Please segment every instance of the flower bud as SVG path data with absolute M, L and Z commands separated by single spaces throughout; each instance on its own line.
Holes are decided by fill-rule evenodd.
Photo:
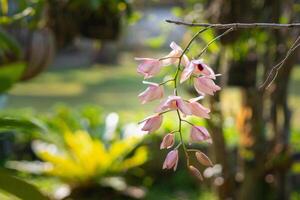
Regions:
M 203 177 L 201 173 L 198 169 L 191 165 L 187 168 L 189 168 L 190 173 L 198 179 L 198 180 L 203 181 Z
M 212 161 L 208 158 L 208 156 L 203 153 L 204 152 L 198 151 L 195 153 L 196 159 L 197 157 L 198 162 L 205 166 L 209 166 L 212 167 L 213 165 Z
M 171 151 L 167 154 L 167 155 L 165 160 L 163 164 L 163 169 L 172 169 L 172 167 L 174 171 L 176 170 L 178 163 L 178 150 L 176 149 Z
M 205 128 L 201 126 L 193 126 L 191 130 L 190 137 L 190 141 L 193 142 L 199 142 L 204 141 L 211 142 L 211 138 L 209 133 L 206 128 Z
M 175 140 L 174 139 L 174 134 L 170 133 L 166 135 L 165 135 L 161 143 L 160 148 L 161 149 L 167 149 L 171 148 L 174 144 Z

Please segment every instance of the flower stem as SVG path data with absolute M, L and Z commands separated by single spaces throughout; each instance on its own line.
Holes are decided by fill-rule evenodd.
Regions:
M 174 78 L 172 79 L 170 79 L 163 82 L 158 85 L 163 85 L 169 82 L 174 81 L 175 81 Z
M 188 44 L 183 51 L 179 58 L 176 72 L 173 79 L 174 81 L 174 95 L 178 96 L 178 79 L 179 73 L 181 69 L 180 68 L 182 59 L 184 55 L 188 50 L 192 43 L 198 36 L 200 34 L 210 28 L 210 26 L 205 28 L 204 28 L 197 32 L 189 42 Z M 179 111 L 178 109 L 176 110 L 177 114 L 179 123 L 178 131 L 180 136 L 180 144 L 182 144 L 183 150 L 184 151 L 187 162 L 186 163 L 188 168 L 189 166 L 189 156 L 186 145 L 185 144 L 183 140 L 182 133 L 182 121 L 186 121 L 181 118 L 181 116 Z
M 181 119 L 183 120 L 181 121 L 183 121 L 191 125 L 191 126 L 195 126 L 196 125 L 186 120 Z

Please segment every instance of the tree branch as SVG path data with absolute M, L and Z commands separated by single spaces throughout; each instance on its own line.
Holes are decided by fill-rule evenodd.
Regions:
M 172 23 L 172 24 L 188 26 L 197 27 L 208 27 L 218 29 L 227 29 L 231 28 L 238 29 L 260 28 L 280 29 L 285 28 L 295 28 L 300 29 L 300 23 L 281 24 L 275 23 L 238 23 L 220 24 L 200 23 L 193 23 L 181 21 L 171 20 L 164 20 L 168 23 Z
M 299 35 L 296 40 L 295 40 L 290 48 L 283 59 L 276 65 L 273 67 L 272 68 L 263 84 L 258 88 L 261 90 L 263 90 L 268 88 L 273 82 L 276 78 L 280 69 L 281 69 L 285 62 L 288 58 L 300 45 L 300 35 Z

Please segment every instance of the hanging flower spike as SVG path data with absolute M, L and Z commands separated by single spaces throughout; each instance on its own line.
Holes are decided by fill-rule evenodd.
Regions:
M 171 151 L 167 154 L 167 155 L 165 160 L 163 164 L 163 169 L 172 169 L 173 167 L 174 172 L 177 168 L 178 162 L 178 150 L 176 149 Z
M 174 64 L 178 61 L 180 56 L 182 55 L 183 51 L 181 47 L 174 42 L 171 42 L 170 46 L 172 50 L 168 55 L 163 58 L 167 58 L 166 59 L 162 59 L 162 64 L 163 66 L 167 66 L 173 64 Z M 185 55 L 183 55 L 182 59 L 182 63 L 184 66 L 188 66 L 189 62 L 190 62 L 187 56 Z
M 202 59 L 198 59 L 200 60 L 192 60 L 189 64 L 189 65 L 185 67 L 181 75 L 180 82 L 181 83 L 182 83 L 188 79 L 193 74 L 197 75 L 201 75 L 201 74 L 212 79 L 215 79 L 216 76 L 213 70 L 204 63 Z
M 179 96 L 169 96 L 166 100 L 162 102 L 156 110 L 156 112 L 162 112 L 168 110 L 168 109 L 173 110 L 179 109 L 184 115 L 191 115 L 192 113 L 190 108 L 187 102 L 186 102 Z
M 191 99 L 189 101 L 189 106 L 192 113 L 192 115 L 193 115 L 204 118 L 208 119 L 210 118 L 209 113 L 210 113 L 210 109 L 209 109 L 205 107 L 201 104 L 197 102 L 199 99 L 199 97 Z
M 161 124 L 162 124 L 163 116 L 159 114 L 155 114 L 155 115 L 150 116 L 142 121 L 141 124 L 142 122 L 142 131 L 148 131 L 146 132 L 151 133 L 155 131 L 160 128 Z
M 195 80 L 194 81 L 194 86 L 197 92 L 202 95 L 208 94 L 209 95 L 214 95 L 215 92 L 220 90 L 222 88 L 220 87 L 214 83 L 214 81 L 208 77 L 204 76 L 193 79 Z
M 160 72 L 162 65 L 161 61 L 159 59 L 145 58 L 135 58 L 135 60 L 140 61 L 141 61 L 137 69 L 137 72 L 143 75 L 144 75 L 144 79 L 147 79 L 152 77 L 156 75 Z
M 177 68 L 172 79 L 170 79 L 159 84 L 148 82 L 143 82 L 149 85 L 146 90 L 139 94 L 138 96 L 142 104 L 164 97 L 164 92 L 163 85 L 171 81 L 174 83 L 174 95 L 171 95 L 161 102 L 155 110 L 156 114 L 145 119 L 142 123 L 142 130 L 149 132 L 147 133 L 153 132 L 160 128 L 163 117 L 162 115 L 170 111 L 176 111 L 177 117 L 179 122 L 177 130 L 165 135 L 160 145 L 160 149 L 168 149 L 173 147 L 175 143 L 175 133 L 179 134 L 180 142 L 176 147 L 167 154 L 163 164 L 163 169 L 172 169 L 175 171 L 177 168 L 179 157 L 178 152 L 178 148 L 182 146 L 189 171 L 200 180 L 203 179 L 202 175 L 197 168 L 189 164 L 190 160 L 189 149 L 184 142 L 182 134 L 182 121 L 192 125 L 190 136 L 190 142 L 200 142 L 205 141 L 211 143 L 212 141 L 209 132 L 203 126 L 197 126 L 183 118 L 187 115 L 193 115 L 199 117 L 208 119 L 209 117 L 210 110 L 197 101 L 205 96 L 205 94 L 212 95 L 221 88 L 212 81 L 216 78 L 217 74 L 201 60 L 190 60 L 185 53 L 189 48 L 193 41 L 199 34 L 208 29 L 208 27 L 201 30 L 193 37 L 184 50 L 174 42 L 170 43 L 171 51 L 167 56 L 159 59 L 145 58 L 137 58 L 135 59 L 141 61 L 137 71 L 144 76 L 145 79 L 150 78 L 159 73 L 161 68 L 165 66 L 176 64 Z M 194 78 L 194 86 L 197 92 L 202 95 L 202 96 L 188 100 L 184 100 L 178 93 L 179 82 L 182 83 L 192 76 L 197 78 Z M 200 163 L 208 166 L 212 164 L 207 156 L 196 151 L 196 157 Z
M 162 98 L 164 95 L 164 91 L 163 86 L 160 85 L 156 83 L 149 82 L 143 81 L 144 84 L 148 84 L 149 85 L 147 89 L 138 95 L 138 97 L 140 100 L 142 104 L 144 104 L 151 101 Z
M 168 149 L 172 147 L 173 146 L 175 142 L 174 138 L 174 134 L 172 133 L 168 133 L 170 134 L 165 135 L 161 143 L 160 148 L 161 149 Z
M 190 136 L 190 142 L 200 142 L 205 141 L 209 143 L 212 143 L 210 135 L 206 128 L 205 128 L 201 126 L 192 126 Z

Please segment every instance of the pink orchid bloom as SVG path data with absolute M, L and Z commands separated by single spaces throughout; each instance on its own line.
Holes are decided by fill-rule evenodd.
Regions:
M 167 149 L 171 148 L 174 144 L 175 142 L 174 138 L 174 134 L 170 133 L 166 135 L 165 135 L 160 145 L 160 149 Z
M 206 128 L 205 128 L 201 126 L 193 126 L 191 129 L 190 137 L 190 141 L 193 142 L 197 142 L 206 141 L 210 143 L 212 142 L 211 139 L 210 135 Z
M 147 131 L 149 133 L 153 132 L 160 128 L 161 124 L 162 124 L 163 116 L 159 114 L 155 114 L 155 115 L 150 116 L 142 121 L 141 124 L 142 122 L 142 131 Z
M 145 58 L 135 58 L 135 60 L 140 61 L 141 61 L 137 69 L 137 72 L 143 75 L 144 75 L 144 79 L 150 78 L 159 73 L 161 69 L 162 65 L 161 61 L 159 59 Z
M 165 66 L 169 65 L 174 64 L 178 61 L 179 57 L 181 56 L 183 52 L 182 48 L 175 43 L 176 42 L 171 42 L 170 46 L 172 49 L 172 51 L 166 56 L 164 57 L 167 59 L 162 59 L 162 65 Z M 187 56 L 184 54 L 182 58 L 181 62 L 184 66 L 188 66 L 189 62 L 190 62 Z
M 213 70 L 204 63 L 202 59 L 198 60 L 192 60 L 189 64 L 189 65 L 185 67 L 181 75 L 180 82 L 181 83 L 187 80 L 192 74 L 199 75 L 203 74 L 204 75 L 207 77 L 212 78 L 210 79 L 215 79 L 216 76 Z
M 140 100 L 142 104 L 144 104 L 151 101 L 162 98 L 164 95 L 164 91 L 163 86 L 160 85 L 156 83 L 148 82 L 144 81 L 143 83 L 147 84 L 149 85 L 147 89 L 138 95 L 138 97 Z
M 204 76 L 193 79 L 195 80 L 194 81 L 194 86 L 196 90 L 199 94 L 205 95 L 206 94 L 210 95 L 214 95 L 215 92 L 221 89 L 221 87 L 220 87 L 214 83 L 214 81 L 208 77 Z
M 193 115 L 200 117 L 202 117 L 208 119 L 210 118 L 209 113 L 210 113 L 210 109 L 209 109 L 205 107 L 201 104 L 197 102 L 199 98 L 194 98 L 189 100 L 189 106 Z
M 186 102 L 179 96 L 169 96 L 166 100 L 162 102 L 156 110 L 156 112 L 162 112 L 168 110 L 168 109 L 173 110 L 179 109 L 184 115 L 191 115 L 192 113 L 190 108 L 187 102 Z
M 178 163 L 178 150 L 176 149 L 171 151 L 167 154 L 167 155 L 165 160 L 163 164 L 163 169 L 169 169 L 173 168 L 174 172 L 176 170 Z

